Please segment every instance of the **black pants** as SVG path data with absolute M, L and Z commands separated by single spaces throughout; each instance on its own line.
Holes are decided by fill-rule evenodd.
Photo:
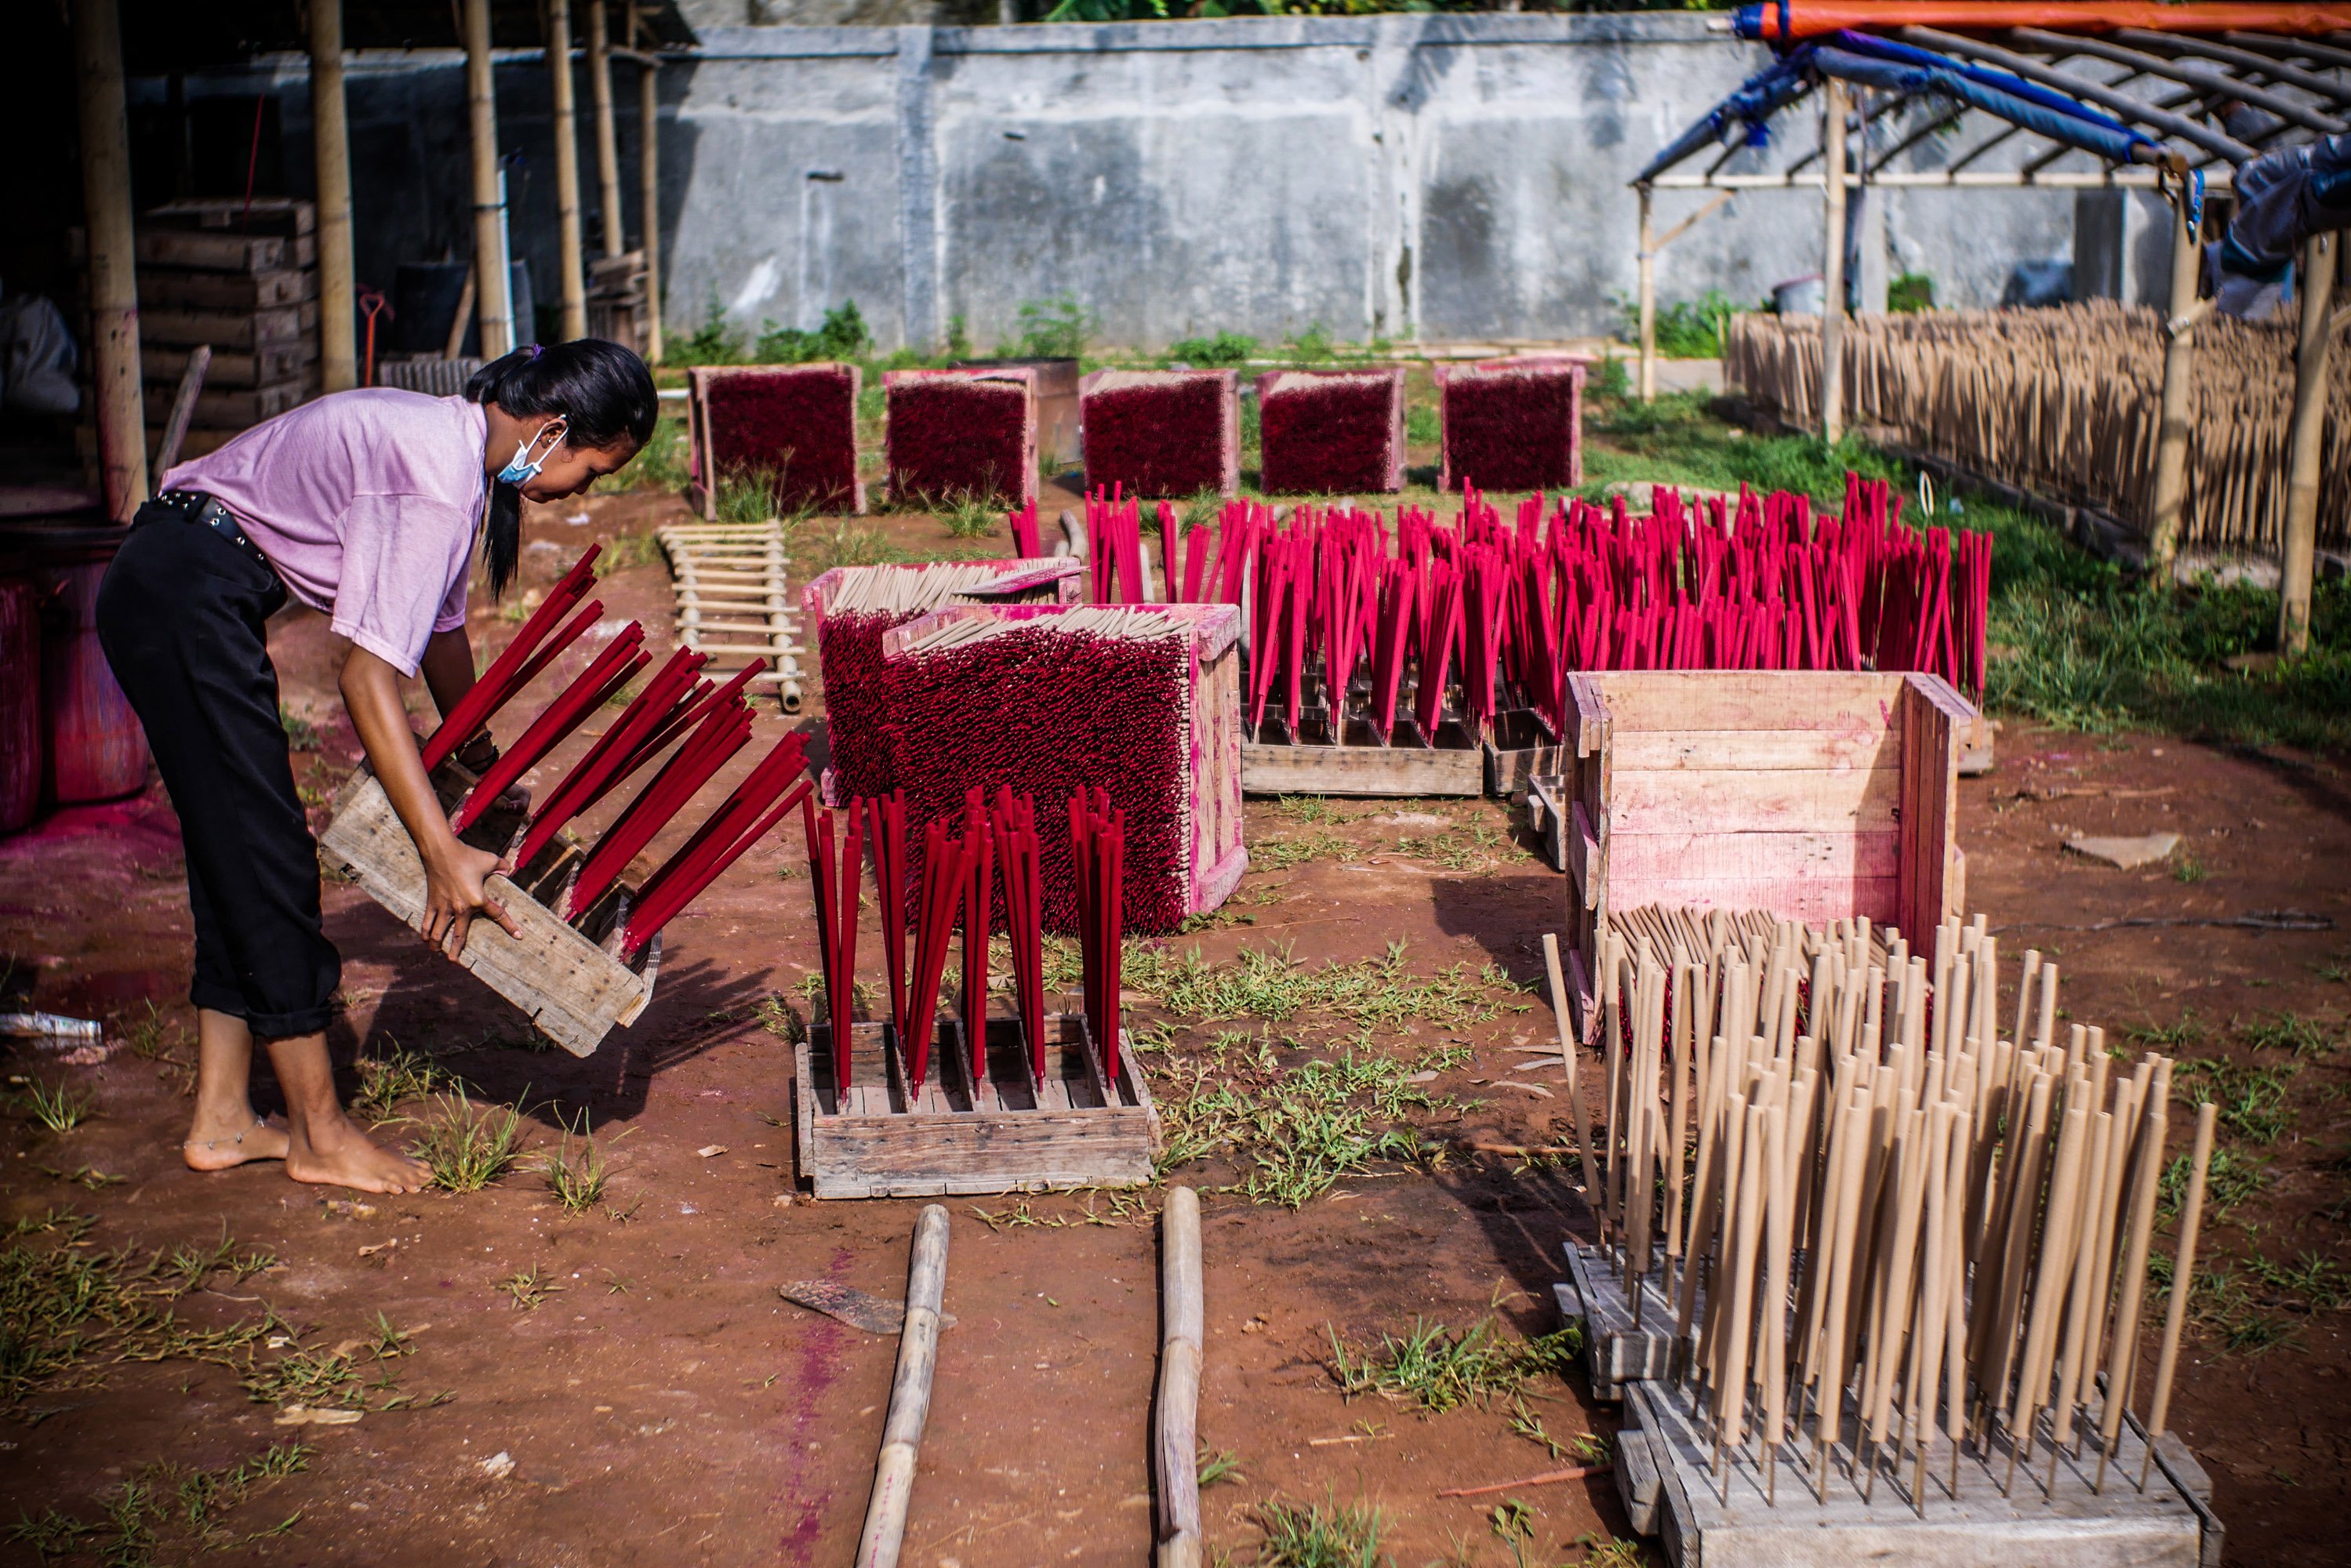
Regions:
M 102 582 L 97 602 L 98 634 L 112 670 L 141 720 L 182 825 L 195 945 L 191 999 L 195 1006 L 240 1017 L 257 1037 L 282 1038 L 319 1032 L 328 1025 L 340 977 L 340 956 L 322 933 L 318 854 L 296 789 L 264 627 L 287 593 L 275 572 L 210 528 L 153 503 L 142 507 Z

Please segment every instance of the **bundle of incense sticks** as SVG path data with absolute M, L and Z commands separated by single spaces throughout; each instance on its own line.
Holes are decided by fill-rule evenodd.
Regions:
M 1451 528 L 1423 508 L 1398 507 L 1392 526 L 1375 510 L 1301 505 L 1284 521 L 1262 503 L 1228 503 L 1217 528 L 1178 539 L 1167 509 L 1161 520 L 1168 600 L 1245 604 L 1249 633 L 1246 695 L 1254 727 L 1274 707 L 1296 740 L 1305 711 L 1319 706 L 1333 743 L 1360 717 L 1384 745 L 1393 740 L 1401 694 L 1423 745 L 1447 718 L 1482 734 L 1503 708 L 1530 708 L 1557 729 L 1570 672 L 1661 668 L 1904 670 L 1933 672 L 1970 693 L 1982 691 L 1991 555 L 1989 535 L 1904 527 L 1901 500 L 1886 484 L 1849 475 L 1843 513 L 1814 510 L 1809 498 L 1782 492 L 1709 497 L 1693 507 L 1674 489 L 1657 487 L 1646 516 L 1633 516 L 1621 495 L 1605 509 L 1579 499 L 1526 498 L 1510 524 L 1471 486 Z M 1100 538 L 1090 582 L 1096 602 L 1139 599 L 1123 563 L 1140 555 L 1135 506 L 1102 499 L 1089 512 Z
M 1044 916 L 1041 853 L 1032 800 L 999 786 L 994 809 L 995 852 L 1003 890 L 1003 904 L 1013 976 L 1016 1009 L 1029 1050 L 1031 1078 L 1041 1086 L 1045 1071 L 1044 986 L 1042 940 Z
M 909 1024 L 900 1040 L 912 1092 L 918 1094 L 927 1079 L 937 1004 L 948 942 L 963 896 L 966 859 L 970 844 L 949 834 L 946 823 L 935 820 L 925 824 L 917 885 L 915 940 L 913 948 L 914 973 L 909 987 Z
M 1085 502 L 1085 525 L 1089 542 L 1088 569 L 1089 597 L 1097 604 L 1149 602 L 1152 599 L 1141 534 L 1140 500 L 1124 497 L 1117 486 L 1109 490 L 1090 492 Z
M 2062 1461 L 2102 1490 L 2138 1372 L 2141 1313 L 2168 1128 L 2171 1061 L 2154 1052 L 2118 1069 L 2099 1030 L 2075 1025 L 2057 1039 L 2057 967 L 2027 951 L 2003 1031 L 1998 945 L 1982 922 L 1946 921 L 1926 954 L 1865 921 L 1837 922 L 1823 933 L 1768 919 L 1651 909 L 1618 924 L 1598 957 L 1603 1112 L 1595 1143 L 1573 1092 L 1586 1183 L 1614 1259 L 1630 1281 L 1660 1272 L 1684 1355 L 1678 1386 L 1714 1430 L 1717 1465 L 1751 1442 L 1772 1501 L 1783 1448 L 1818 1501 L 1837 1483 L 1872 1494 L 1879 1469 L 1908 1465 L 1911 1504 L 1925 1512 L 1930 1451 L 1948 1448 L 1947 1496 L 1958 1497 L 1962 1447 L 1990 1463 L 2005 1446 L 2001 1490 L 2012 1497 L 2021 1455 L 2053 1497 Z M 2177 1291 L 2163 1333 L 2149 1433 L 2167 1417 L 2181 1319 Z M 2199 1106 L 2185 1214 L 2199 1213 L 2214 1113 Z M 2183 1221 L 2172 1278 L 2193 1278 L 2195 1227 Z M 1830 1463 L 1843 1444 L 1845 1482 Z
M 556 583 L 510 642 L 424 743 L 421 755 L 429 772 L 483 731 L 489 720 L 550 662 L 594 623 L 602 610 L 601 601 L 592 602 L 567 622 L 565 619 L 594 586 L 593 562 L 601 552 L 601 543 L 591 543 L 566 574 Z
M 816 906 L 821 974 L 825 988 L 836 1091 L 851 1087 L 852 1032 L 861 858 L 860 853 L 861 813 L 853 809 L 849 813 L 847 854 L 837 854 L 833 813 L 830 809 L 819 810 L 805 793 L 799 801 Z
M 977 1083 L 987 1076 L 987 960 L 990 934 L 995 919 L 994 883 L 996 863 L 993 825 L 978 786 L 967 789 L 964 830 L 964 870 L 960 942 L 962 992 L 961 1015 L 967 1033 L 972 1079 Z
M 1008 528 L 1014 542 L 1016 557 L 1032 559 L 1041 555 L 1037 504 L 1033 498 L 1029 500 L 1020 508 L 1007 513 Z
M 812 784 L 799 777 L 804 762 L 805 735 L 796 731 L 782 737 L 689 840 L 643 883 L 629 914 L 622 946 L 630 955 L 643 948 L 656 933 L 811 793 Z
M 906 1025 L 905 938 L 909 912 L 907 904 L 906 803 L 903 789 L 887 795 L 864 799 L 862 805 L 867 822 L 866 839 L 872 855 L 881 929 L 888 970 L 892 1022 L 904 1033 Z M 857 810 L 861 803 L 852 799 L 851 808 Z
M 1070 806 L 1071 850 L 1076 863 L 1085 1011 L 1089 1030 L 1100 1051 L 1106 1082 L 1117 1082 L 1121 1040 L 1120 990 L 1123 930 L 1122 895 L 1125 810 L 1112 809 L 1106 791 L 1073 794 Z

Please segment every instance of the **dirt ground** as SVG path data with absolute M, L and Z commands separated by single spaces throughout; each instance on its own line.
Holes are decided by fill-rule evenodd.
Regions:
M 755 1010 L 816 963 L 798 833 L 777 834 L 674 926 L 650 1013 L 584 1061 L 531 1048 L 517 1015 L 348 886 L 327 885 L 327 928 L 345 956 L 338 1061 L 406 1047 L 469 1082 L 475 1104 L 520 1105 L 532 1154 L 487 1191 L 371 1199 L 291 1185 L 274 1165 L 201 1177 L 183 1169 L 188 918 L 171 807 L 157 789 L 130 800 L 63 811 L 0 846 L 0 950 L 36 1006 L 111 1019 L 120 1048 L 79 1066 L 18 1041 L 5 1059 L 13 1090 L 63 1083 L 95 1095 L 97 1115 L 62 1134 L 16 1113 L 0 1124 L 0 1216 L 27 1232 L 61 1209 L 97 1217 L 83 1250 L 234 1242 L 276 1258 L 260 1272 L 213 1271 L 173 1309 L 193 1328 L 275 1317 L 256 1365 L 305 1347 L 349 1353 L 373 1388 L 356 1424 L 300 1426 L 241 1386 L 242 1369 L 183 1359 L 99 1367 L 26 1388 L 0 1430 L 0 1563 L 41 1561 L 31 1525 L 49 1510 L 93 1522 L 126 1481 L 163 1486 L 298 1439 L 312 1449 L 299 1472 L 253 1484 L 210 1518 L 221 1563 L 514 1564 L 838 1563 L 851 1557 L 863 1510 L 896 1343 L 786 1303 L 778 1287 L 816 1278 L 898 1296 L 916 1204 L 795 1197 L 789 1051 Z M 1206 1192 L 1207 1354 L 1200 1435 L 1239 1472 L 1205 1493 L 1211 1545 L 1250 1562 L 1266 1499 L 1377 1506 L 1394 1563 L 1511 1563 L 1489 1518 L 1505 1496 L 1534 1509 L 1530 1562 L 1578 1561 L 1627 1530 L 1609 1478 L 1448 1500 L 1438 1490 L 1524 1478 L 1567 1462 L 1513 1430 L 1508 1405 L 1428 1416 L 1337 1390 L 1329 1335 L 1353 1345 L 1425 1318 L 1532 1335 L 1555 1328 L 1559 1246 L 1587 1223 L 1563 1179 L 1469 1145 L 1553 1142 L 1567 1115 L 1513 1051 L 1551 1039 L 1551 1013 L 1531 987 L 1567 884 L 1504 838 L 1514 827 L 1501 802 L 1379 801 L 1308 828 L 1295 809 L 1249 802 L 1251 845 L 1326 835 L 1312 856 L 1244 878 L 1228 920 L 1185 939 L 1213 961 L 1287 943 L 1300 961 L 1375 957 L 1401 941 L 1410 970 L 1500 966 L 1486 1022 L 1405 1029 L 1382 1050 L 1471 1049 L 1426 1089 L 1460 1103 L 1423 1124 L 1437 1157 L 1347 1178 L 1295 1211 L 1217 1191 L 1236 1172 L 1213 1159 L 1178 1172 Z M 2212 1252 L 2241 1263 L 2237 1318 L 2198 1326 L 2174 1422 L 2211 1470 L 2234 1563 L 2338 1563 L 2351 1430 L 2341 1302 L 2260 1282 L 2246 1259 L 2345 1260 L 2346 1052 L 2255 1043 L 2233 1029 L 2291 1013 L 2342 1039 L 2351 939 L 2351 785 L 2333 760 L 2010 728 L 1995 771 L 1961 789 L 1970 906 L 1987 911 L 2009 952 L 2034 945 L 2063 966 L 2067 1015 L 2119 1032 L 2199 1020 L 2208 1032 L 2179 1051 L 2276 1069 L 2285 1109 L 2258 1149 L 2267 1184 L 2207 1228 Z M 1148 1415 L 1158 1323 L 1154 1194 L 953 1200 L 949 1312 L 904 1561 L 927 1568 L 1139 1563 L 1151 1539 Z M 287 706 L 319 732 L 297 775 L 322 797 L 358 756 L 329 678 L 321 620 L 292 613 L 272 628 Z M 616 496 L 530 517 L 525 585 L 551 581 L 589 538 L 642 534 L 674 500 Z M 615 1167 L 605 1203 L 568 1216 L 535 1168 L 583 1113 Z M 2181 832 L 2174 867 L 2124 873 L 2063 851 L 2068 831 Z M 606 579 L 607 609 L 669 643 L 666 572 L 644 557 Z M 1528 1407 L 1562 1440 L 1614 1425 L 1573 1383 L 1542 1381 Z M 2330 930 L 2113 922 L 2223 920 L 2284 908 L 2328 917 Z M 925 554 L 963 548 L 926 517 L 880 517 L 879 531 Z M 184 1560 L 194 1538 L 167 1518 L 153 1561 Z M 408 1354 L 374 1357 L 387 1323 Z

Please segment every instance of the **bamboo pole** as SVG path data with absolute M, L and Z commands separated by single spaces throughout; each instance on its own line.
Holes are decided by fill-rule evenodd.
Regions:
M 1157 1399 L 1156 1451 L 1160 1484 L 1156 1568 L 1198 1568 L 1202 1555 L 1202 1531 L 1197 1479 L 1197 1408 L 1204 1350 L 1203 1262 L 1198 1199 L 1190 1186 L 1171 1187 L 1163 1212 L 1162 1309 L 1163 1316 L 1162 1354 Z
M 316 195 L 321 385 L 329 393 L 359 385 L 350 175 L 346 92 L 344 79 L 342 0 L 308 0 L 308 24 Z
M 659 103 L 659 63 L 649 51 L 642 57 L 639 76 L 640 98 L 640 172 L 641 192 L 640 233 L 644 259 L 644 290 L 646 319 L 646 360 L 657 363 L 664 356 L 661 273 L 658 116 Z
M 1846 89 L 1842 79 L 1832 77 L 1823 82 L 1824 111 L 1823 137 L 1824 237 L 1821 402 L 1822 435 L 1831 444 L 1841 439 L 1844 431 L 1842 339 L 1844 320 L 1844 281 L 1846 191 L 1844 179 Z
M 127 524 L 149 495 L 150 478 L 145 437 L 127 113 L 117 0 L 74 0 L 72 7 L 92 325 L 93 393 L 105 504 L 114 520 Z
M 2299 657 L 2307 651 L 2322 452 L 2325 437 L 2336 235 L 2319 232 L 2304 241 L 2295 282 L 2301 303 L 2300 329 L 2295 360 L 2294 392 L 2289 437 L 2287 500 L 2283 530 L 2278 649 L 2286 657 Z
M 902 1340 L 873 1484 L 856 1559 L 857 1568 L 893 1568 L 900 1555 L 919 1446 L 926 1420 L 935 1364 L 948 1251 L 948 1214 L 943 1206 L 933 1204 L 922 1209 L 913 1242 Z
M 475 224 L 475 299 L 479 317 L 482 357 L 486 361 L 502 357 L 516 346 L 505 235 L 505 195 L 497 147 L 489 0 L 463 0 Z
M 1656 392 L 1655 280 L 1655 239 L 1652 188 L 1646 184 L 1638 187 L 1639 244 L 1637 257 L 1639 373 L 1639 396 L 1643 402 L 1654 402 Z
M 624 246 L 610 60 L 607 0 L 589 0 L 586 47 L 597 159 L 604 256 L 620 256 Z
M 2171 270 L 2164 350 L 2148 559 L 2150 575 L 2158 584 L 2169 579 L 2181 531 L 2187 477 L 2187 455 L 2195 360 L 2194 322 L 2189 314 L 2195 303 L 2199 268 L 2198 236 L 2189 221 L 2190 197 L 2183 181 L 2175 196 L 2171 223 Z
M 547 0 L 546 23 L 548 61 L 550 72 L 559 235 L 559 266 L 563 340 L 586 337 L 588 328 L 580 206 L 580 184 L 569 0 Z

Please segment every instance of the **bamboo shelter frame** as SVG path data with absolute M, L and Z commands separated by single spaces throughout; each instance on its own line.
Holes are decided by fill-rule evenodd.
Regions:
M 1828 440 L 1842 434 L 1845 416 L 1837 344 L 1844 311 L 1844 213 L 1848 193 L 1867 189 L 2157 189 L 2172 204 L 2172 277 L 2167 319 L 2153 514 L 2147 540 L 2149 570 L 2168 575 L 2180 543 L 2197 323 L 2210 308 L 2195 300 L 2199 197 L 2231 193 L 2236 165 L 2266 151 L 2351 127 L 2351 51 L 2293 37 L 2230 31 L 2214 39 L 2126 28 L 2095 38 L 2017 27 L 1983 39 L 1917 26 L 1889 32 L 1890 41 L 1940 58 L 1954 72 L 1986 67 L 2122 121 L 2145 139 L 2126 164 L 2051 137 L 2021 120 L 2004 121 L 1934 171 L 1871 168 L 1866 157 L 1848 166 L 1845 154 L 1855 130 L 1931 94 L 1860 92 L 1858 117 L 1846 113 L 1847 83 L 1823 71 L 1772 110 L 1776 115 L 1818 94 L 1823 100 L 1821 141 L 1782 170 L 1729 172 L 1732 149 L 1720 149 L 1698 172 L 1676 172 L 1710 148 L 1702 141 L 1655 162 L 1633 183 L 1638 202 L 1637 298 L 1640 397 L 1655 399 L 1656 257 L 1738 192 L 1809 189 L 1823 193 L 1823 353 L 1820 428 Z M 2304 318 L 2295 357 L 2295 417 L 2288 476 L 2290 493 L 2282 541 L 2281 649 L 2293 655 L 2305 647 L 2316 525 L 2316 479 L 2323 422 L 2312 412 L 2323 407 L 2330 334 L 2329 265 L 2320 287 L 2297 289 Z M 2232 99 L 2262 110 L 2270 124 L 2243 141 L 2197 117 L 2209 106 Z M 1707 192 L 1708 201 L 1659 235 L 1656 196 L 1667 192 Z M 2043 145 L 2014 170 L 1970 168 L 1984 154 L 2021 135 Z M 1967 114 L 1959 107 L 1879 156 L 1881 163 Z M 2316 236 L 2306 246 L 2302 272 L 2335 258 L 2332 236 Z M 2147 81 L 2180 89 L 2145 99 L 2121 89 Z M 2073 152 L 2096 166 L 2054 167 Z M 2119 68 L 2119 73 L 2087 74 L 2090 67 Z

